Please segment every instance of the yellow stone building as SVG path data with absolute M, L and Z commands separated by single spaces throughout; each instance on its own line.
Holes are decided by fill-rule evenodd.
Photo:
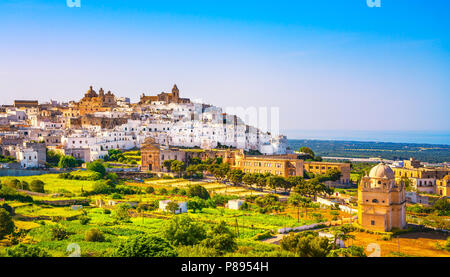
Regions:
M 84 96 L 78 104 L 77 102 L 76 108 L 79 112 L 80 115 L 91 114 L 98 112 L 112 111 L 113 108 L 117 106 L 117 103 L 114 95 L 109 90 L 106 94 L 102 88 L 100 88 L 99 93 L 93 90 L 91 85 L 90 88 Z
M 411 185 L 419 192 L 428 193 L 438 193 L 437 186 L 437 182 L 443 178 L 450 173 L 450 169 L 445 167 L 432 167 L 428 168 L 421 165 L 420 161 L 410 158 L 412 159 L 403 161 L 403 167 L 394 167 L 393 170 L 395 174 L 396 182 L 402 182 L 406 177 L 411 181 Z
M 382 163 L 372 168 L 368 176 L 363 177 L 358 188 L 358 223 L 365 228 L 376 231 L 390 231 L 394 228 L 404 229 L 406 226 L 406 204 L 405 189 L 402 182 L 396 184 L 394 171 L 387 165 Z
M 253 156 L 249 155 L 236 155 L 235 160 L 234 168 L 239 168 L 245 173 L 258 173 L 262 174 L 267 173 L 284 177 L 295 176 L 299 176 L 303 177 L 303 160 L 297 159 L 296 155 L 270 155 L 265 156 L 257 155 Z
M 436 180 L 436 193 L 440 195 L 441 196 L 450 197 L 450 175 L 446 175 L 443 179 L 439 180 Z
M 304 169 L 306 172 L 310 172 L 316 174 L 323 174 L 327 172 L 328 170 L 332 169 L 336 169 L 340 171 L 342 175 L 339 181 L 342 184 L 346 184 L 350 183 L 350 171 L 351 173 L 350 163 L 341 163 L 325 162 L 309 161 L 305 161 L 304 164 Z

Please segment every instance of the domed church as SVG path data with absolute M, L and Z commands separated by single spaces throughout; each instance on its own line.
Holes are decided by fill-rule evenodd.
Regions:
M 406 228 L 406 206 L 405 189 L 402 182 L 396 184 L 395 179 L 395 175 L 392 169 L 384 163 L 381 163 L 371 169 L 369 175 L 363 177 L 358 188 L 358 223 L 365 228 L 376 231 L 390 231 L 394 228 L 402 229 Z

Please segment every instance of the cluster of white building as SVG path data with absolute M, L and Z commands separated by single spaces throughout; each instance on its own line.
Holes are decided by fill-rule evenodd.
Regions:
M 39 157 L 32 149 L 21 146 L 24 142 L 41 142 L 48 148 L 87 162 L 105 157 L 111 149 L 129 150 L 139 148 L 147 137 L 153 137 L 159 143 L 178 147 L 211 149 L 219 147 L 229 147 L 241 149 L 259 151 L 264 154 L 284 154 L 289 152 L 286 136 L 273 135 L 245 123 L 237 116 L 224 113 L 222 108 L 198 103 L 166 103 L 162 101 L 144 105 L 131 104 L 128 98 L 115 99 L 119 104 L 110 111 L 100 111 L 90 115 L 96 118 L 121 119 L 124 124 L 116 125 L 112 128 L 106 130 L 97 124 L 85 124 L 80 128 L 74 128 L 70 123 L 71 118 L 81 117 L 76 110 L 70 110 L 71 104 L 48 103 L 45 110 L 34 107 L 18 108 L 9 106 L 0 111 L 0 126 L 10 126 L 15 130 L 0 130 L 0 138 L 6 138 L 10 136 L 18 136 L 16 143 L 2 144 L 3 152 L 8 148 L 8 154 L 15 152 L 14 156 L 27 168 L 44 166 L 46 161 L 34 160 Z M 15 146 L 14 150 L 9 146 Z

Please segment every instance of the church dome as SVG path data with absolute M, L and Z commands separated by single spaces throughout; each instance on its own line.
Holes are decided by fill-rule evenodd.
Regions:
M 385 177 L 389 179 L 394 179 L 395 177 L 395 175 L 392 169 L 388 166 L 382 163 L 379 164 L 371 169 L 369 175 L 370 178 L 383 178 Z

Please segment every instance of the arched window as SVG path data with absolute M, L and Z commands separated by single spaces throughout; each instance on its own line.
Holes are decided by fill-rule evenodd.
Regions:
M 373 203 L 378 203 L 379 201 L 377 199 L 373 199 L 372 202 Z

